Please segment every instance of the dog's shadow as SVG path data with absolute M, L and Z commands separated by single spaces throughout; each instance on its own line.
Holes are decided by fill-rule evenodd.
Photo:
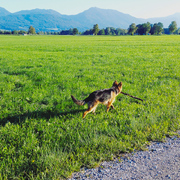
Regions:
M 84 109 L 76 109 L 78 110 L 63 111 L 59 110 L 61 111 L 56 110 L 54 111 L 46 110 L 42 111 L 38 110 L 40 111 L 29 112 L 17 115 L 12 115 L 14 116 L 9 115 L 8 117 L 0 119 L 0 125 L 3 126 L 7 123 L 9 122 L 15 124 L 20 124 L 24 122 L 27 118 L 31 119 L 35 118 L 40 119 L 46 119 L 47 121 L 51 118 L 57 117 L 60 116 L 65 116 L 69 114 L 75 114 L 73 115 L 80 113 L 78 112 L 83 112 L 86 110 Z M 64 117 L 63 119 L 65 119 Z

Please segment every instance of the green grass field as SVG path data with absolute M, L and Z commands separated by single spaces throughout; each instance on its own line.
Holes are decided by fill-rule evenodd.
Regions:
M 91 168 L 97 166 L 102 160 L 110 160 L 124 152 L 131 152 L 135 149 L 144 149 L 150 140 L 161 141 L 167 135 L 171 135 L 180 128 L 180 36 L 175 36 L 170 36 L 58 36 L 0 36 L 0 179 L 57 179 L 66 178 L 70 176 L 72 172 L 78 171 L 83 167 Z M 96 111 L 96 115 L 88 114 L 85 119 L 82 119 L 83 112 L 88 106 L 78 106 L 73 103 L 70 97 L 72 93 L 77 99 L 83 99 L 88 96 L 91 92 L 99 89 L 110 88 L 115 80 L 123 82 L 123 92 L 142 98 L 144 101 L 142 102 L 121 94 L 116 99 L 114 104 L 115 110 L 110 110 L 107 114 L 105 106 L 99 105 Z

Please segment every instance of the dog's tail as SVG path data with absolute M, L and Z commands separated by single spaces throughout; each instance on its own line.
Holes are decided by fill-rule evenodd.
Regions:
M 87 103 L 83 100 L 77 100 L 72 94 L 71 97 L 74 102 L 75 104 L 76 102 L 76 104 L 81 106 L 86 104 Z

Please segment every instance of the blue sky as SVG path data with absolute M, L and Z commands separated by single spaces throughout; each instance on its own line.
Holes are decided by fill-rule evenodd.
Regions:
M 2 7 L 13 13 L 22 10 L 29 10 L 37 8 L 44 9 L 52 9 L 57 11 L 62 14 L 71 15 L 77 14 L 92 7 L 98 7 L 104 9 L 113 9 L 140 18 L 161 17 L 167 16 L 173 14 L 177 12 L 180 12 L 180 0 L 27 0 L 29 1 L 23 0 L 0 0 L 0 7 Z

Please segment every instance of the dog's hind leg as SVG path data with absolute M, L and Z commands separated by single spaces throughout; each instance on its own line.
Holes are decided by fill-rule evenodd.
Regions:
M 95 116 L 95 112 L 97 107 L 98 106 L 94 107 L 92 112 Z
M 98 102 L 92 102 L 88 104 L 88 109 L 84 112 L 83 117 L 84 119 L 86 115 L 91 112 L 95 113 L 96 107 L 97 109 Z
M 113 105 L 112 103 L 110 107 L 113 109 L 115 109 Z

